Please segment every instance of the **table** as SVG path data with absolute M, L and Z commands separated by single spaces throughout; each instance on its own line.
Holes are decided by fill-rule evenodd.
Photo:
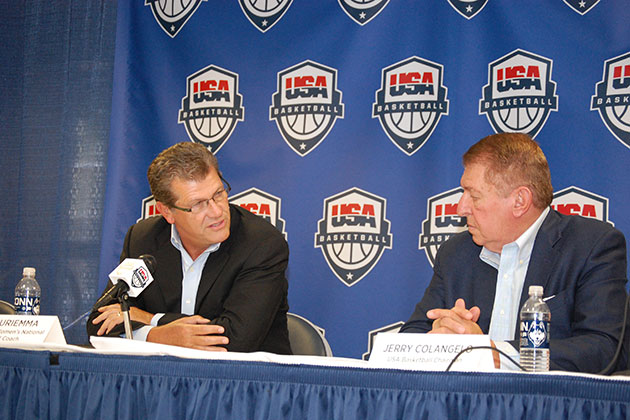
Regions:
M 496 419 L 609 419 L 630 417 L 630 381 L 583 375 L 543 375 L 508 373 L 424 372 L 381 369 L 283 364 L 245 361 L 184 359 L 170 356 L 138 356 L 40 351 L 0 348 L 0 418 L 5 419 L 222 419 L 246 420 L 267 419 L 362 419 L 462 419 L 467 418 Z

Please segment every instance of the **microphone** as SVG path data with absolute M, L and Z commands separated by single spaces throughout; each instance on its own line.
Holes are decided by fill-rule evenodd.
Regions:
M 111 281 L 114 285 L 109 289 L 97 300 L 92 309 L 94 311 L 108 302 L 112 299 L 120 297 L 122 294 L 127 293 L 129 297 L 137 297 L 153 280 L 153 275 L 157 263 L 155 259 L 152 255 L 144 254 L 137 259 L 131 258 L 127 258 L 120 263 L 109 275 Z

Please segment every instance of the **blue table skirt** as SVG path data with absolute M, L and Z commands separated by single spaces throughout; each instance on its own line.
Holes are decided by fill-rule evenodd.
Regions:
M 88 353 L 61 353 L 0 349 L 0 414 L 2 419 L 230 419 L 239 420 L 274 419 L 437 419 L 515 419 L 597 419 L 630 418 L 630 381 L 612 381 L 605 378 L 485 373 L 441 373 L 330 367 L 250 362 L 194 360 L 163 356 L 111 356 Z

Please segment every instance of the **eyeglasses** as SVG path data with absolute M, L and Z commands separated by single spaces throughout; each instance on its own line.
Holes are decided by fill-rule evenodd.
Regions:
M 180 207 L 175 205 L 171 205 L 170 207 L 186 212 L 194 214 L 198 214 L 202 212 L 208 208 L 210 201 L 214 201 L 215 205 L 218 205 L 222 203 L 227 200 L 227 196 L 231 189 L 231 187 L 227 181 L 221 176 L 220 177 L 224 187 L 216 191 L 211 198 L 200 201 L 196 203 L 189 208 Z

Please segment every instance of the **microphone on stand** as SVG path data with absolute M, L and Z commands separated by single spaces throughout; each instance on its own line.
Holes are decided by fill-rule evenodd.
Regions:
M 153 280 L 153 275 L 157 263 L 155 259 L 152 255 L 144 254 L 137 259 L 131 258 L 127 258 L 120 263 L 108 276 L 113 284 L 111 288 L 98 299 L 93 308 L 95 310 L 109 302 L 114 298 L 118 299 L 121 306 L 121 312 L 123 316 L 126 337 L 131 340 L 133 337 L 131 326 L 131 321 L 129 315 L 129 297 L 136 297 L 146 289 Z

